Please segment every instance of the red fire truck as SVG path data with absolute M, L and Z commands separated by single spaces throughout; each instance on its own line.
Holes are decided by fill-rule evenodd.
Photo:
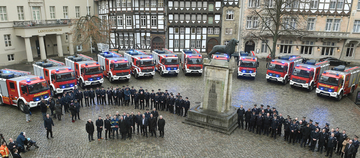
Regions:
M 44 76 L 45 80 L 49 83 L 51 95 L 55 95 L 63 93 L 65 91 L 75 89 L 73 88 L 77 86 L 76 82 L 75 73 L 71 68 L 67 66 L 66 67 L 64 63 L 51 59 L 47 59 L 46 62 L 37 62 L 33 64 L 34 74 L 37 76 Z
M 181 67 L 185 75 L 190 74 L 200 74 L 200 76 L 203 72 L 203 63 L 202 56 L 199 52 L 199 51 L 195 49 L 187 50 L 185 49 L 181 51 L 182 55 L 181 56 Z
M 360 67 L 356 66 L 356 67 L 345 68 L 345 66 L 344 65 L 340 65 L 330 70 L 325 71 L 321 74 L 319 82 L 316 89 L 316 92 L 318 96 L 324 95 L 325 96 L 335 97 L 337 100 L 341 100 L 343 96 L 354 92 L 358 86 L 359 85 L 360 71 Z
M 229 58 L 227 54 L 221 53 L 216 53 L 212 55 L 212 59 L 221 60 L 228 60 Z
M 108 78 L 110 82 L 112 82 L 116 80 L 123 80 L 128 81 L 130 78 L 131 77 L 130 72 L 130 64 L 128 60 L 126 58 L 122 57 L 122 55 L 115 52 L 106 52 L 98 54 L 98 61 L 101 66 L 102 67 L 104 76 Z
M 65 62 L 67 66 L 71 67 L 71 69 L 75 70 L 75 75 L 78 81 L 78 85 L 82 88 L 86 86 L 95 85 L 99 85 L 101 86 L 104 81 L 101 69 L 100 70 L 100 65 L 90 57 L 87 56 L 82 54 L 78 54 L 77 57 L 73 56 L 69 56 L 65 58 Z
M 267 81 L 276 81 L 284 83 L 282 84 L 287 84 L 291 77 L 292 72 L 295 66 L 303 62 L 303 58 L 301 56 L 295 55 L 287 55 L 279 57 L 279 59 L 272 60 L 270 64 L 268 66 L 266 77 Z
M 171 51 L 167 49 L 164 48 L 163 50 L 159 50 L 155 49 L 156 50 L 152 51 L 152 56 L 154 57 L 156 65 L 155 63 L 156 70 L 160 73 L 161 77 L 162 76 L 166 74 L 171 74 L 177 76 L 179 72 L 179 63 L 178 56 Z
M 304 64 L 299 64 L 295 67 L 290 80 L 290 86 L 293 87 L 298 87 L 305 88 L 311 91 L 317 86 L 319 79 L 320 75 L 326 70 L 328 70 L 330 65 L 329 61 L 320 62 L 318 63 L 317 64 L 315 60 L 309 60 Z
M 30 74 L 30 72 L 21 71 L 9 69 L 0 69 L 0 105 L 5 104 L 12 105 L 18 107 L 22 112 L 26 102 L 30 107 L 30 108 L 38 106 L 38 104 L 41 100 L 41 98 L 48 101 L 50 93 L 49 86 L 46 80 L 42 77 L 35 76 Z
M 253 77 L 255 78 L 257 72 L 257 68 L 259 65 L 259 64 L 258 60 L 256 56 L 240 56 L 239 59 L 238 66 L 238 70 L 237 75 L 238 77 L 240 76 L 249 77 Z
M 154 61 L 151 55 L 149 55 L 139 50 L 129 50 L 124 53 L 124 55 L 131 63 L 131 75 L 132 73 L 135 77 L 136 78 L 140 77 L 145 76 L 153 77 L 155 74 L 155 66 Z

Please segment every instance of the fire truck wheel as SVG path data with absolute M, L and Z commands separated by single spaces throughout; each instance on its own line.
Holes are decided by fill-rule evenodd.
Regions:
M 0 96 L 1 97 L 0 100 L 0 106 L 4 105 L 3 104 L 2 97 Z
M 18 104 L 18 106 L 19 110 L 23 111 L 24 109 L 24 103 L 21 99 Z
M 288 77 L 286 77 L 283 82 L 283 83 L 285 86 L 288 82 Z
M 160 70 L 160 75 L 163 76 L 164 76 L 164 74 L 162 70 Z
M 343 92 L 341 92 L 337 97 L 336 99 L 339 101 L 341 100 L 343 96 Z
M 84 88 L 85 87 L 83 82 L 82 81 L 82 80 L 79 81 L 79 85 L 83 90 Z
M 55 96 L 55 92 L 53 88 L 51 86 L 50 90 L 51 96 Z
M 313 90 L 314 86 L 314 84 L 312 83 L 309 88 L 308 91 L 312 92 L 311 91 Z
M 317 96 L 320 97 L 322 95 L 319 93 L 317 93 Z
M 114 81 L 112 77 L 110 75 L 109 77 L 109 82 L 112 83 Z
M 270 82 L 272 80 L 268 79 L 267 78 L 267 82 Z
M 175 76 L 178 76 L 178 73 L 176 73 Z
M 139 78 L 138 74 L 135 72 L 134 76 L 136 77 L 134 78 Z

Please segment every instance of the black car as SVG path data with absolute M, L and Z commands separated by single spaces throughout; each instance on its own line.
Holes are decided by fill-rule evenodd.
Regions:
M 345 65 L 346 66 L 350 64 L 350 62 L 343 61 L 333 57 L 323 57 L 325 58 L 321 58 L 320 57 L 319 62 L 325 61 L 329 61 L 331 66 Z

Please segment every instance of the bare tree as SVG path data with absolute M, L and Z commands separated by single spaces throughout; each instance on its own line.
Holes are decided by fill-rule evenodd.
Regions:
M 105 43 L 109 41 L 110 28 L 110 24 L 108 20 L 104 19 L 100 19 L 98 16 L 94 16 L 86 15 L 87 16 L 83 16 L 76 20 L 75 25 L 72 31 L 73 35 L 73 39 L 74 45 L 92 44 L 91 45 L 96 49 L 94 50 L 98 50 L 97 45 L 97 43 Z
M 307 34 L 306 27 L 306 16 L 309 12 L 305 10 L 311 5 L 309 1 L 305 4 L 305 0 L 261 0 L 262 2 L 260 4 L 259 0 L 251 0 L 248 2 L 256 8 L 250 11 L 250 17 L 246 17 L 255 22 L 250 23 L 251 26 L 245 26 L 248 28 L 254 28 L 250 31 L 246 30 L 247 34 L 244 38 L 249 38 L 253 39 L 264 40 L 268 49 L 269 49 L 272 59 L 275 58 L 275 54 L 278 40 L 284 39 L 283 37 L 295 39 L 303 36 Z M 272 44 L 268 43 L 268 39 L 272 39 Z M 245 24 L 249 25 L 249 23 Z

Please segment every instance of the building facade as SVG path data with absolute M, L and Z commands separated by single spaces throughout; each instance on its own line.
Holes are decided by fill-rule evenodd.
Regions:
M 240 5 L 238 0 L 230 0 L 232 1 L 225 0 L 224 2 L 223 0 L 223 5 L 222 22 L 222 26 L 223 30 L 221 33 L 221 45 L 225 45 L 227 44 L 229 40 L 233 39 L 233 38 L 238 40 L 240 37 L 240 29 L 239 31 L 240 23 L 240 17 L 241 19 L 240 12 Z M 238 51 L 238 47 L 237 48 L 236 46 L 235 51 Z
M 360 40 L 360 12 L 360 1 L 355 0 L 351 1 L 336 0 L 322 1 L 315 0 L 307 1 L 299 1 L 291 0 L 294 5 L 284 6 L 284 8 L 293 11 L 298 14 L 301 19 L 291 18 L 283 18 L 281 23 L 285 23 L 292 29 L 296 29 L 304 33 L 302 37 L 294 36 L 283 36 L 277 41 L 276 50 L 276 56 L 285 55 L 285 54 L 300 55 L 307 58 L 311 58 L 315 59 L 325 57 L 332 57 L 344 59 L 360 59 L 360 50 L 359 46 Z M 241 8 L 242 10 L 240 14 L 243 14 L 240 30 L 242 32 L 242 40 L 240 50 L 249 51 L 255 51 L 258 57 L 266 57 L 269 55 L 270 51 L 266 44 L 272 45 L 272 37 L 265 39 L 254 38 L 249 34 L 254 31 L 265 32 L 262 28 L 262 19 L 255 15 L 253 11 L 262 9 L 273 1 L 269 0 L 246 0 Z M 271 24 L 271 19 L 268 23 Z M 298 25 L 303 23 L 303 26 Z
M 122 50 L 131 49 L 159 49 L 165 47 L 165 33 L 166 29 L 165 24 L 165 9 L 164 0 L 96 0 L 96 4 L 98 9 L 98 13 L 100 18 L 109 20 L 111 25 L 110 42 L 109 44 L 110 48 Z
M 223 11 L 222 6 L 222 1 L 204 0 L 168 0 L 167 3 L 167 14 L 168 26 L 167 37 L 168 43 L 167 47 L 173 51 L 180 51 L 183 49 L 196 49 L 202 52 L 210 52 L 213 46 L 221 43 L 222 23 L 222 17 Z
M 6 65 L 18 63 L 23 61 L 32 62 L 36 58 L 46 59 L 50 55 L 55 55 L 62 56 L 65 54 L 73 54 L 75 49 L 71 41 L 71 31 L 73 20 L 87 14 L 87 12 L 93 13 L 91 4 L 88 4 L 86 0 L 79 0 L 73 1 L 69 0 L 53 1 L 37 0 L 13 0 L 11 1 L 5 1 L 0 4 L 0 37 L 1 35 L 0 41 L 0 65 Z

